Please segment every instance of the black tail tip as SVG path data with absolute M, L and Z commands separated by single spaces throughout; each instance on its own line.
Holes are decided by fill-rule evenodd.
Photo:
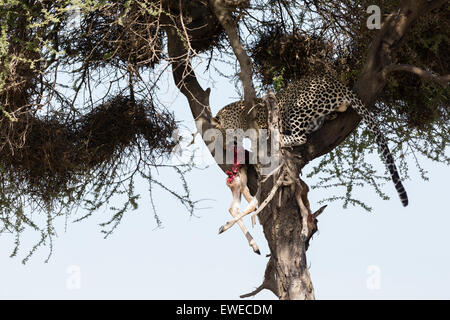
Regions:
M 407 194 L 403 187 L 401 185 L 401 189 L 397 191 L 399 191 L 399 197 L 401 201 L 403 206 L 406 207 L 408 204 L 409 203 Z

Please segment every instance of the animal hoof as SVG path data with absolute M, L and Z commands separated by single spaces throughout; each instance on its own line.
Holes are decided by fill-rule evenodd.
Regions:
M 224 232 L 225 230 L 224 231 L 224 226 L 221 226 L 219 229 L 218 234 L 220 234 Z
M 255 252 L 255 253 L 259 255 L 261 254 L 259 249 L 253 251 Z

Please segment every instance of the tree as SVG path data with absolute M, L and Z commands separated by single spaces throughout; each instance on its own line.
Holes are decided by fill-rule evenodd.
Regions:
M 324 70 L 333 73 L 354 90 L 380 121 L 384 133 L 395 144 L 394 153 L 400 159 L 403 176 L 407 174 L 407 160 L 420 155 L 449 165 L 450 160 L 445 154 L 449 139 L 448 43 L 450 10 L 446 1 L 375 1 L 193 0 L 80 1 L 76 0 L 40 1 L 5 0 L 0 9 L 0 132 L 0 203 L 1 231 L 16 234 L 16 256 L 22 232 L 29 228 L 41 233 L 41 239 L 25 258 L 24 263 L 39 246 L 52 243 L 55 233 L 53 221 L 61 216 L 69 216 L 79 207 L 87 208 L 88 214 L 75 220 L 83 221 L 117 195 L 126 197 L 124 203 L 104 225 L 106 237 L 116 228 L 127 211 L 136 207 L 139 196 L 134 190 L 135 179 L 140 175 L 149 182 L 149 187 L 159 186 L 177 197 L 192 213 L 197 203 L 191 199 L 184 174 L 193 167 L 171 165 L 166 159 L 177 143 L 172 136 L 178 125 L 174 115 L 158 101 L 157 90 L 162 74 L 171 72 L 176 85 L 187 100 L 198 130 L 207 146 L 214 142 L 204 133 L 217 127 L 208 104 L 210 92 L 199 84 L 192 62 L 200 58 L 208 60 L 208 68 L 224 60 L 237 68 L 231 79 L 238 77 L 250 126 L 255 129 L 258 89 L 272 115 L 271 127 L 276 128 L 276 105 L 271 94 L 265 94 L 268 89 L 277 90 L 304 75 Z M 306 144 L 281 153 L 283 168 L 271 178 L 265 179 L 258 164 L 245 166 L 248 188 L 262 205 L 269 200 L 259 215 L 271 252 L 262 285 L 246 297 L 268 288 L 280 299 L 314 299 L 314 293 L 306 262 L 306 252 L 311 238 L 317 230 L 317 218 L 325 206 L 312 213 L 308 199 L 309 188 L 300 174 L 311 160 L 321 157 L 321 163 L 310 172 L 321 176 L 321 187 L 342 187 L 345 192 L 330 199 L 371 210 L 355 196 L 355 187 L 368 183 L 383 199 L 388 197 L 379 189 L 386 175 L 376 173 L 363 156 L 375 149 L 371 136 L 358 127 L 360 117 L 350 109 L 311 134 Z M 184 193 L 180 194 L 155 179 L 154 170 L 168 168 L 179 174 Z M 282 186 L 277 177 L 285 172 L 290 178 L 289 186 Z M 233 164 L 217 164 L 225 173 Z M 375 8 L 380 8 L 385 15 L 377 20 Z M 426 171 L 417 163 L 426 179 Z

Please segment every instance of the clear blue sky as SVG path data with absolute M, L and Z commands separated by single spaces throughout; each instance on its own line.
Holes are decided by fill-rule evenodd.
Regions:
M 194 199 L 213 199 L 200 204 L 207 208 L 196 212 L 198 217 L 192 217 L 168 194 L 160 191 L 156 193 L 158 211 L 164 228 L 155 230 L 156 224 L 146 197 L 147 187 L 145 183 L 139 185 L 143 199 L 138 210 L 128 213 L 120 226 L 108 240 L 103 239 L 98 224 L 109 219 L 108 210 L 101 211 L 93 218 L 81 223 L 69 224 L 65 233 L 62 220 L 58 230 L 58 237 L 54 244 L 54 253 L 49 263 L 43 263 L 48 253 L 46 249 L 39 250 L 24 267 L 21 263 L 21 258 L 9 259 L 13 239 L 4 236 L 0 238 L 0 299 L 24 298 L 57 299 L 237 299 L 240 294 L 250 292 L 261 283 L 267 259 L 268 250 L 260 225 L 250 230 L 262 250 L 262 256 L 254 254 L 237 226 L 219 236 L 216 230 L 230 218 L 228 211 L 231 195 L 225 184 L 225 176 L 217 167 L 212 166 L 205 170 L 192 172 L 189 179 Z M 430 182 L 422 181 L 415 170 L 411 169 L 411 179 L 405 182 L 411 204 L 403 209 L 390 182 L 383 187 L 391 197 L 391 201 L 382 201 L 369 189 L 363 189 L 361 197 L 375 209 L 371 214 L 359 208 L 342 209 L 340 203 L 331 203 L 319 220 L 319 232 L 315 235 L 308 253 L 311 274 L 317 299 L 383 299 L 450 298 L 450 251 L 448 247 L 450 240 L 450 210 L 445 202 L 449 195 L 448 180 L 449 168 L 424 160 L 424 166 L 429 170 Z M 234 85 L 220 79 L 213 87 L 211 102 L 214 114 L 222 106 L 236 99 Z M 172 107 L 179 119 L 191 120 L 186 100 L 171 86 L 162 96 Z M 317 201 L 329 195 L 327 190 L 314 190 L 309 194 L 313 208 L 318 208 Z M 71 278 L 72 265 L 79 271 L 79 288 L 72 289 L 66 284 Z M 23 240 L 22 257 L 36 240 L 35 235 L 29 233 Z M 274 299 L 274 295 L 266 290 L 256 297 L 262 299 Z M 166 184 L 177 186 L 179 181 L 166 176 Z M 382 163 L 375 157 L 374 162 L 382 169 Z M 249 217 L 245 222 L 250 227 Z

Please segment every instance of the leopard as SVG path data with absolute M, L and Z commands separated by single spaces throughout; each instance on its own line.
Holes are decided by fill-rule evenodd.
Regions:
M 393 157 L 377 121 L 357 95 L 348 87 L 334 76 L 327 74 L 320 74 L 306 76 L 297 80 L 293 81 L 284 88 L 277 92 L 277 97 L 280 122 L 281 144 L 283 148 L 300 146 L 306 143 L 309 135 L 322 127 L 324 122 L 336 118 L 338 113 L 345 112 L 350 106 L 358 113 L 366 125 L 368 130 L 373 136 L 387 168 L 403 206 L 407 206 L 409 201 L 406 191 L 401 180 Z M 245 130 L 249 129 L 249 117 L 243 101 L 237 101 L 222 108 L 214 118 L 221 130 L 229 129 L 236 130 L 240 129 Z M 259 129 L 268 129 L 268 112 L 261 99 L 257 99 L 254 108 L 256 108 L 256 119 Z

